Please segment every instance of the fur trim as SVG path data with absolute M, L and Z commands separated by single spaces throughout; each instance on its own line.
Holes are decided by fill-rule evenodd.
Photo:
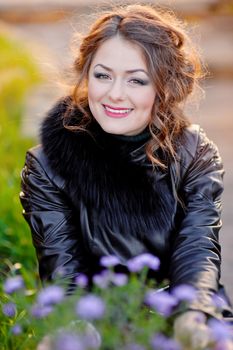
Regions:
M 67 190 L 75 206 L 80 209 L 80 200 L 84 203 L 93 219 L 104 220 L 109 227 L 118 227 L 123 232 L 129 232 L 142 238 L 147 233 L 156 231 L 162 235 L 171 229 L 171 213 L 173 212 L 174 202 L 168 174 L 157 174 L 164 180 L 157 182 L 158 176 L 152 172 L 152 168 L 146 160 L 144 149 L 145 142 L 131 143 L 120 140 L 103 131 L 95 121 L 91 127 L 93 138 L 87 132 L 75 132 L 65 129 L 63 125 L 63 117 L 66 112 L 71 100 L 67 98 L 58 103 L 49 113 L 42 124 L 41 133 L 42 145 L 53 169 L 66 180 Z M 73 109 L 74 120 L 81 117 L 78 109 Z M 140 153 L 141 157 L 137 158 Z

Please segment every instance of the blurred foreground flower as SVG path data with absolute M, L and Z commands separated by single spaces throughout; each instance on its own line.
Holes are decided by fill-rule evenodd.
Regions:
M 65 293 L 63 288 L 53 285 L 52 286 L 48 286 L 38 293 L 37 300 L 38 304 L 44 306 L 56 304 L 60 303 L 64 298 Z
M 22 277 L 20 276 L 14 276 L 16 277 L 11 277 L 7 278 L 7 279 L 3 285 L 3 291 L 7 294 L 11 294 L 19 290 L 24 288 L 24 282 Z
M 167 317 L 172 313 L 173 309 L 178 303 L 177 299 L 165 291 L 161 291 L 151 290 L 146 293 L 145 297 L 145 301 L 148 306 L 151 307 L 159 313 L 164 316 Z
M 173 339 L 167 337 L 162 334 L 157 334 L 152 337 L 151 342 L 152 348 L 155 350 L 181 350 L 181 347 L 179 343 Z
M 50 314 L 53 310 L 53 307 L 51 306 L 47 306 L 49 305 L 45 306 L 36 304 L 32 306 L 31 311 L 31 315 L 36 318 L 39 318 L 37 319 L 43 318 Z
M 126 285 L 128 281 L 128 277 L 126 274 L 120 273 L 114 273 L 108 270 L 105 270 L 100 273 L 94 276 L 93 275 L 93 280 L 94 284 L 100 288 L 105 289 L 112 283 L 117 286 L 122 286 Z
M 144 253 L 144 254 L 139 255 L 129 260 L 128 259 L 127 266 L 130 272 L 139 272 L 145 267 L 147 267 L 153 270 L 158 270 L 158 269 L 160 265 L 160 261 L 157 257 L 152 255 L 148 253 Z
M 222 322 L 215 320 L 209 321 L 207 325 L 205 313 L 190 311 L 192 323 L 185 312 L 176 317 L 173 325 L 174 316 L 173 312 L 180 311 L 196 298 L 196 290 L 190 285 L 181 285 L 168 292 L 163 288 L 156 290 L 156 286 L 151 289 L 144 278 L 149 269 L 156 270 L 159 266 L 159 259 L 149 254 L 143 254 L 128 261 L 128 270 L 132 271 L 132 274 L 116 273 L 112 268 L 119 261 L 112 256 L 104 257 L 102 264 L 106 269 L 91 278 L 83 274 L 77 274 L 75 281 L 77 288 L 72 295 L 65 297 L 65 291 L 59 286 L 51 285 L 41 290 L 35 295 L 25 290 L 21 293 L 16 293 L 9 297 L 4 296 L 1 302 L 4 322 L 3 339 L 6 345 L 13 336 L 12 350 L 16 350 L 22 347 L 28 350 L 91 350 L 99 349 L 140 350 L 197 350 L 197 344 L 207 344 L 200 349 L 211 350 L 232 350 L 232 336 L 229 328 Z M 17 276 L 17 278 L 8 278 L 4 285 L 4 291 L 10 294 L 25 288 L 22 277 Z M 217 298 L 215 304 L 217 309 L 222 305 L 222 301 Z M 38 345 L 38 339 L 42 339 Z M 179 334 L 175 331 L 179 329 Z M 168 336 L 173 334 L 173 338 Z M 134 272 L 138 273 L 137 277 Z
M 78 284 L 76 285 L 82 288 L 85 288 L 88 284 L 88 277 L 84 274 L 80 273 L 75 279 L 75 283 Z
M 78 302 L 77 301 L 76 311 L 79 316 L 83 319 L 90 320 L 98 319 L 102 318 L 105 312 L 105 304 L 103 300 L 99 297 L 95 295 L 91 294 L 88 295 L 80 298 Z
M 2 307 L 3 314 L 8 317 L 9 317 L 13 318 L 16 314 L 16 306 L 13 302 L 9 302 L 9 303 L 4 304 Z
M 211 331 L 211 335 L 214 341 L 223 341 L 231 339 L 233 340 L 233 332 L 227 324 L 223 322 L 216 319 L 211 319 L 208 321 L 208 325 Z
M 38 345 L 37 350 L 84 350 L 99 349 L 101 345 L 101 339 L 100 335 L 94 326 L 90 322 L 82 321 L 83 323 L 80 324 L 80 321 L 73 321 L 64 328 L 59 329 L 55 331 L 52 335 L 48 335 L 43 338 Z M 80 325 L 82 329 L 82 332 L 80 332 Z
M 184 301 L 191 302 L 195 300 L 197 296 L 197 292 L 195 288 L 190 285 L 180 285 L 173 288 L 172 293 L 179 301 Z
M 85 344 L 84 343 L 81 337 L 76 334 L 72 333 L 60 333 L 55 340 L 51 350 L 86 350 Z
M 123 286 L 127 284 L 128 282 L 128 276 L 122 273 L 114 273 L 116 274 L 112 274 L 111 279 L 112 282 L 117 286 Z
M 111 255 L 109 256 L 105 256 L 101 257 L 100 261 L 100 265 L 104 266 L 105 267 L 112 267 L 117 265 L 121 262 L 120 261 L 116 256 Z
M 14 325 L 11 329 L 12 334 L 17 335 L 21 334 L 22 332 L 22 328 L 19 324 L 15 324 L 17 325 Z
M 222 310 L 223 308 L 223 307 L 227 305 L 227 303 L 225 299 L 223 298 L 224 297 L 218 294 L 214 294 L 212 298 L 213 305 L 217 308 L 215 309 Z
M 93 276 L 93 280 L 94 284 L 100 288 L 106 289 L 109 285 L 111 281 L 111 272 L 109 270 L 105 270 L 101 272 L 100 273 Z

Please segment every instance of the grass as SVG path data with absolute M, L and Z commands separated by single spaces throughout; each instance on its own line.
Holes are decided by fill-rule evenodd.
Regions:
M 38 282 L 36 261 L 34 249 L 31 242 L 31 236 L 29 228 L 22 215 L 22 208 L 19 200 L 20 184 L 20 173 L 24 163 L 25 152 L 30 147 L 35 144 L 35 140 L 22 137 L 20 133 L 21 122 L 24 111 L 26 93 L 42 80 L 38 69 L 33 62 L 30 55 L 21 43 L 4 33 L 0 33 L 0 139 L 0 158 L 1 162 L 0 179 L 0 274 L 0 308 L 1 310 L 3 304 L 7 302 L 6 297 L 2 291 L 2 283 L 7 276 L 16 274 L 20 271 L 26 282 L 33 292 L 35 286 Z M 11 319 L 6 321 L 6 318 L 0 310 L 0 338 L 1 349 L 8 350 L 13 348 L 14 339 L 8 334 L 12 321 Z M 27 317 L 24 310 L 17 315 L 17 319 Z
M 35 256 L 31 241 L 29 229 L 22 216 L 22 208 L 19 201 L 20 183 L 20 172 L 23 166 L 25 154 L 26 150 L 36 142 L 32 139 L 25 139 L 20 134 L 20 127 L 22 116 L 24 112 L 25 96 L 27 91 L 40 81 L 40 74 L 37 68 L 32 61 L 29 53 L 24 49 L 22 44 L 4 34 L 0 34 L 0 139 L 0 158 L 1 162 L 0 181 L 0 186 L 1 190 L 0 195 L 0 266 L 1 276 L 6 271 L 13 270 L 19 268 L 22 261 L 25 268 L 31 268 L 35 267 Z

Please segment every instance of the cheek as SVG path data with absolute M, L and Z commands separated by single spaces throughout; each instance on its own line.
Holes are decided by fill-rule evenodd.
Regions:
M 144 109 L 149 109 L 151 110 L 154 103 L 155 97 L 156 96 L 154 92 L 148 91 L 142 94 L 137 95 L 139 96 L 135 96 L 135 100 L 138 106 Z
M 99 82 L 90 81 L 88 84 L 88 99 L 94 102 L 100 100 L 105 93 L 105 90 L 103 86 L 100 86 L 102 85 L 97 83 Z
M 89 83 L 88 81 L 88 99 L 90 100 L 94 100 L 96 95 L 96 91 L 98 91 L 96 88 L 94 83 L 90 81 Z

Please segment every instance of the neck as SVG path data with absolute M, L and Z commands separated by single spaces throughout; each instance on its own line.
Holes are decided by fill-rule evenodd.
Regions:
M 146 127 L 143 131 L 138 134 L 134 135 L 121 135 L 108 133 L 109 135 L 110 136 L 116 139 L 121 140 L 123 141 L 132 143 L 140 141 L 144 141 L 148 140 L 150 136 L 150 132 L 148 127 Z

